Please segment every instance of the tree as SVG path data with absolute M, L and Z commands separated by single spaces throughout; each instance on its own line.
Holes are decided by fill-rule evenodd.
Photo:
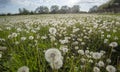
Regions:
M 65 5 L 66 6 L 62 6 L 60 10 L 60 13 L 69 13 L 70 9 L 69 7 Z
M 112 12 L 117 13 L 115 12 L 120 12 L 120 0 L 109 0 L 107 3 L 103 4 L 102 5 L 98 7 L 98 11 L 101 12 Z
M 94 6 L 88 10 L 90 11 L 88 12 L 97 12 L 98 7 L 96 5 Z
M 51 13 L 54 13 L 52 14 L 58 13 L 59 9 L 59 6 L 55 5 L 53 5 L 52 7 L 51 5 L 50 11 L 51 9 Z
M 47 6 L 41 6 L 37 8 L 36 7 L 35 13 L 37 13 L 44 14 L 49 13 L 49 10 Z
M 19 8 L 19 14 L 25 14 L 23 15 L 30 14 L 29 10 L 28 10 L 24 8 L 23 9 Z
M 72 12 L 75 13 L 79 13 L 80 11 L 80 6 L 78 5 L 74 5 L 72 8 Z
M 19 8 L 19 14 L 22 14 L 22 10 L 23 9 Z

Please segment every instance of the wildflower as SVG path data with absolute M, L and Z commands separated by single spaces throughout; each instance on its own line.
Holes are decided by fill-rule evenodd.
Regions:
M 45 59 L 49 62 L 52 69 L 58 69 L 62 67 L 63 63 L 62 59 L 64 58 L 61 56 L 61 53 L 58 49 L 54 48 L 50 48 L 52 49 L 48 49 L 45 53 Z
M 17 41 L 14 43 L 17 45 L 20 43 Z
M 93 60 L 91 59 L 87 62 L 93 63 Z
M 109 40 L 108 39 L 104 39 L 104 43 L 108 43 Z
M 111 47 L 117 47 L 118 45 L 118 43 L 116 42 L 112 42 L 108 45 Z
M 33 36 L 29 36 L 29 39 L 32 40 L 35 38 Z
M 98 67 L 94 67 L 93 70 L 93 72 L 100 72 L 100 69 Z
M 95 52 L 96 53 L 92 53 L 94 54 L 92 55 L 94 59 L 100 59 L 101 57 L 101 53 Z
M 21 28 L 17 28 L 18 33 L 19 32 L 22 31 Z
M 107 65 L 106 70 L 109 72 L 116 72 L 116 68 L 115 67 L 111 65 Z
M 76 51 L 78 49 L 80 48 L 77 46 L 75 46 Z
M 84 51 L 82 50 L 78 50 L 78 54 L 84 55 Z
M 52 42 L 56 40 L 54 36 L 50 36 L 51 43 Z
M 50 34 L 54 34 L 53 35 L 57 32 L 56 28 L 52 27 L 49 29 Z
M 61 51 L 62 49 L 63 53 L 67 53 L 68 51 L 68 50 L 67 46 L 61 46 L 60 49 Z
M 17 33 L 12 33 L 12 37 L 17 37 Z
M 110 38 L 111 36 L 112 35 L 107 35 L 107 38 Z
M 111 63 L 111 59 L 107 59 L 106 61 L 107 63 Z
M 105 65 L 103 61 L 99 61 L 98 64 L 99 67 L 104 67 L 104 65 Z
M 47 39 L 47 38 L 46 34 L 45 36 L 41 36 L 41 39 Z
M 48 62 L 52 62 L 57 61 L 62 58 L 61 53 L 59 50 L 55 48 L 50 48 L 52 49 L 48 49 L 45 53 L 45 58 Z
M 1 47 L 0 45 L 0 51 L 3 51 L 7 49 L 7 47 Z
M 81 42 L 81 45 L 85 45 L 85 42 Z
M 22 42 L 23 41 L 26 40 L 26 37 L 21 37 Z
M 62 67 L 63 63 L 61 59 L 53 63 L 50 63 L 51 68 L 54 69 L 58 69 Z
M 19 68 L 17 72 L 29 72 L 29 68 L 27 66 L 23 66 Z

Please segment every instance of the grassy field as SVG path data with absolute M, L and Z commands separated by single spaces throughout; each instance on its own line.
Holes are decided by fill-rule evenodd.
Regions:
M 114 15 L 110 15 L 80 14 L 57 14 L 55 15 L 32 15 L 14 16 L 10 16 L 0 17 L 0 72 L 120 72 L 120 16 Z M 51 61 L 47 61 L 50 60 L 51 58 Z

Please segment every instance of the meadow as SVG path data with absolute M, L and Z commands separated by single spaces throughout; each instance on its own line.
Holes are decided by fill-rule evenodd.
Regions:
M 28 15 L 12 16 L 8 16 L 0 17 L 0 72 L 120 72 L 120 15 L 107 15 L 85 14 L 54 14 L 52 15 L 49 14 L 45 15 Z

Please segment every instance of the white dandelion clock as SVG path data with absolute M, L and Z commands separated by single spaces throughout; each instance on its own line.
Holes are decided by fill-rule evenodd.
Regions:
M 118 43 L 116 42 L 112 42 L 108 45 L 111 47 L 117 47 L 118 45 Z
M 78 54 L 84 55 L 84 50 L 78 50 Z
M 54 69 L 60 69 L 62 67 L 63 63 L 63 61 L 61 59 L 53 63 L 50 63 L 51 68 Z
M 63 58 L 60 51 L 59 50 L 55 48 L 50 48 L 52 49 L 48 49 L 45 53 L 45 58 L 50 64 L 50 65 L 53 70 L 56 70 L 62 67 L 63 63 L 62 59 L 63 61 Z
M 54 34 L 57 32 L 56 28 L 52 27 L 49 29 L 50 34 L 56 35 Z
M 95 52 L 94 52 L 92 56 L 93 56 L 94 59 L 100 59 L 101 57 L 101 53 Z
M 54 48 L 50 48 L 52 49 L 48 49 L 45 53 L 45 58 L 49 63 L 57 61 L 62 58 L 61 53 L 58 49 Z
M 116 72 L 116 68 L 114 66 L 110 65 L 109 64 L 106 68 L 107 71 L 110 72 Z
M 94 67 L 93 70 L 93 72 L 100 72 L 100 69 L 98 67 Z
M 29 36 L 29 40 L 33 40 L 35 38 L 33 36 Z
M 29 72 L 29 68 L 27 66 L 23 66 L 19 68 L 17 72 Z
M 99 61 L 98 64 L 99 67 L 104 67 L 105 65 L 103 61 Z

